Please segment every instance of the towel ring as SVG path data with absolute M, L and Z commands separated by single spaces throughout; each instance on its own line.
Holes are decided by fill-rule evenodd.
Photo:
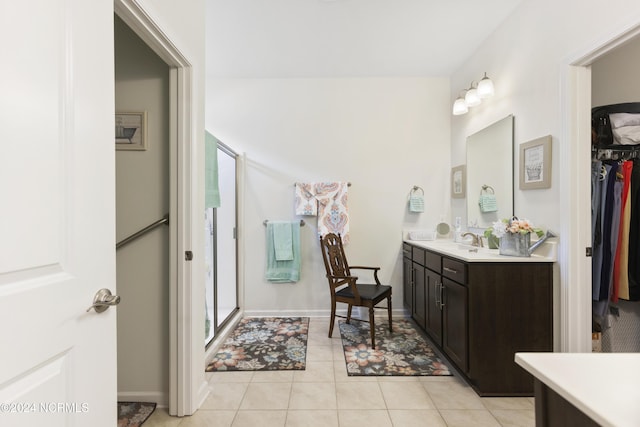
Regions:
M 420 192 L 421 190 L 422 195 L 424 195 L 424 191 L 421 187 L 414 185 L 411 191 L 410 192 L 410 196 L 412 195 L 419 190 Z
M 480 195 L 482 195 L 484 191 L 486 191 L 491 190 L 491 194 L 495 194 L 494 189 L 490 186 L 485 184 L 485 185 L 482 186 L 480 191 Z

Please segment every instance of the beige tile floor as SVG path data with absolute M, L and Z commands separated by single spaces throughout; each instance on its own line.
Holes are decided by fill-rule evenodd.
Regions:
M 199 410 L 193 416 L 181 418 L 170 417 L 165 409 L 158 407 L 143 427 L 177 426 L 182 427 L 299 427 L 341 427 L 350 426 L 383 427 L 443 426 L 456 427 L 531 427 L 535 426 L 533 398 L 480 398 L 459 376 L 443 377 L 351 377 L 347 375 L 339 332 L 336 326 L 333 339 L 327 337 L 328 319 L 311 318 L 310 322 L 306 371 L 217 372 L 207 374 L 210 387 L 210 395 Z

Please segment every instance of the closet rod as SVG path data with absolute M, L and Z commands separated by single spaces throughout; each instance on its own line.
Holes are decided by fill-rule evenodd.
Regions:
M 628 158 L 638 158 L 640 151 L 640 146 L 636 145 L 607 145 L 609 146 L 604 146 L 592 148 L 592 156 L 595 155 L 595 158 L 599 160 L 619 160 L 620 156 Z

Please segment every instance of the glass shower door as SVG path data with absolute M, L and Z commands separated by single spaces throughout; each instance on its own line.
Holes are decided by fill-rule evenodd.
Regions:
M 206 338 L 205 345 L 209 344 L 217 333 L 238 309 L 237 270 L 237 246 L 236 242 L 237 210 L 236 179 L 237 170 L 236 163 L 237 154 L 223 144 L 218 142 L 218 179 L 221 207 L 206 209 L 205 214 L 205 252 L 207 269 L 206 274 L 206 309 L 205 326 Z

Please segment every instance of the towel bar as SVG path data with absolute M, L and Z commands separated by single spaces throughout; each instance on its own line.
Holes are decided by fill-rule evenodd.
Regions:
M 305 225 L 305 221 L 304 220 L 300 220 L 300 226 L 304 226 Z M 263 223 L 264 226 L 266 226 L 269 221 L 270 220 L 264 220 Z
M 350 187 L 352 185 L 351 182 L 347 182 L 347 186 Z M 296 183 L 293 184 L 295 188 L 296 184 Z

